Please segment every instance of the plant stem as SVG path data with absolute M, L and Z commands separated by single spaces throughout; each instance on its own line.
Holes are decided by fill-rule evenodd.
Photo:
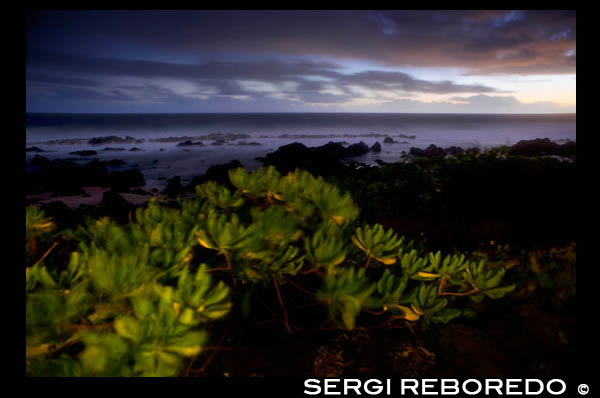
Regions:
M 372 256 L 370 254 L 367 256 L 367 260 L 364 268 L 367 269 L 369 267 Z
M 223 251 L 223 254 L 226 260 L 228 267 L 229 271 L 231 275 L 234 287 L 234 290 L 238 291 L 237 290 L 237 280 L 233 272 L 232 267 L 229 256 L 227 252 L 228 251 Z
M 362 308 L 362 310 L 370 314 L 375 315 L 381 315 L 385 313 L 387 311 L 385 310 L 384 310 L 377 312 L 371 310 L 366 308 Z
M 441 296 L 447 295 L 450 296 L 465 296 L 473 294 L 478 292 L 479 290 L 480 289 L 475 288 L 471 290 L 470 291 L 461 293 L 445 292 L 441 293 Z
M 37 265 L 43 261 L 49 254 L 58 244 L 60 242 L 54 242 L 53 244 L 44 254 L 34 265 L 34 266 Z
M 283 311 L 284 317 L 284 323 L 287 330 L 290 335 L 291 331 L 288 320 L 288 315 L 284 305 L 283 302 L 280 292 L 278 284 L 276 279 L 274 275 L 272 278 L 273 280 L 279 301 L 280 304 Z
M 313 268 L 306 271 L 301 272 L 302 275 L 307 275 L 312 273 L 316 273 L 318 276 L 323 277 L 325 276 L 323 272 L 319 271 L 317 268 Z
M 212 272 L 225 271 L 229 271 L 229 268 L 210 268 L 205 271 L 207 272 Z
M 445 286 L 447 281 L 445 278 L 441 278 L 439 283 L 438 286 L 437 293 L 437 297 L 439 297 L 442 295 L 442 291 Z
M 285 277 L 286 281 L 292 285 L 293 286 L 307 294 L 313 296 L 316 294 L 312 292 L 311 292 L 294 282 L 289 278 Z
M 191 365 L 188 367 L 188 371 L 186 371 L 186 375 L 189 374 L 190 369 L 191 373 L 203 373 L 207 370 L 206 369 L 211 362 L 215 355 L 219 350 L 219 349 L 224 349 L 224 347 L 220 347 L 223 341 L 225 341 L 226 337 L 229 335 L 230 329 L 227 329 L 226 331 L 219 340 L 217 344 L 217 346 L 212 349 L 211 353 L 200 369 L 194 370 L 191 370 Z

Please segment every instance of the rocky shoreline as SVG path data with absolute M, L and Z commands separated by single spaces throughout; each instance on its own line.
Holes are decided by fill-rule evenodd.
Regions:
M 59 201 L 71 208 L 96 205 L 100 207 L 120 202 L 119 208 L 124 209 L 145 203 L 151 198 L 158 197 L 174 198 L 180 195 L 193 194 L 195 186 L 209 180 L 214 180 L 223 184 L 228 184 L 227 173 L 229 169 L 244 166 L 237 160 L 210 167 L 205 173 L 192 178 L 188 184 L 183 184 L 179 175 L 168 178 L 164 189 L 144 189 L 146 182 L 142 171 L 120 159 L 105 161 L 94 159 L 84 164 L 79 164 L 71 159 L 56 159 L 52 161 L 37 153 L 26 165 L 26 180 L 25 184 L 26 204 L 45 204 Z M 370 153 L 379 153 L 383 147 L 378 141 L 370 147 L 362 141 L 355 144 L 348 145 L 340 142 L 332 142 L 316 147 L 310 147 L 298 142 L 280 146 L 278 150 L 256 159 L 266 166 L 273 165 L 283 174 L 298 168 L 303 168 L 314 174 L 325 176 L 348 172 L 367 166 L 352 159 Z M 527 156 L 554 156 L 570 160 L 576 160 L 576 143 L 569 141 L 562 144 L 555 143 L 547 139 L 524 140 L 504 149 L 505 154 Z M 424 149 L 413 147 L 404 156 L 404 161 L 421 157 L 429 158 L 481 152 L 478 148 L 462 148 L 454 146 L 443 148 L 433 144 Z M 111 139 L 97 140 L 97 144 L 105 144 L 117 141 Z M 43 152 L 38 147 L 26 148 L 27 152 Z M 74 154 L 84 157 L 95 155 L 86 151 Z M 190 140 L 183 145 L 198 144 Z M 104 150 L 118 149 L 108 147 Z M 379 161 L 380 165 L 389 163 Z

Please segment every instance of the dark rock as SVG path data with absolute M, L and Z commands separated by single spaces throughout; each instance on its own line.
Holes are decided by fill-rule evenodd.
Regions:
M 555 154 L 558 150 L 560 146 L 547 138 L 543 138 L 545 139 L 522 140 L 510 147 L 509 153 L 515 155 L 531 156 L 542 155 Z
M 185 193 L 186 192 L 185 188 L 181 183 L 181 178 L 180 176 L 176 176 L 168 180 L 168 182 L 167 186 L 163 192 L 165 194 L 170 197 L 176 197 Z
M 215 141 L 210 144 L 212 145 L 223 145 L 227 142 L 223 139 L 219 139 L 215 140 Z
M 137 188 L 132 190 L 131 189 L 131 193 L 139 195 L 146 195 L 152 196 L 152 193 L 149 192 L 139 188 Z
M 135 147 L 132 148 L 128 151 L 133 151 L 131 152 L 138 151 L 143 151 L 139 148 Z
M 81 151 L 68 152 L 71 154 L 82 156 L 94 156 L 98 154 L 98 152 L 93 150 L 83 150 Z
M 125 151 L 125 148 L 115 148 L 107 147 L 102 150 L 104 151 Z
M 576 143 L 570 141 L 560 145 L 545 137 L 544 139 L 522 140 L 510 147 L 509 153 L 513 155 L 532 156 L 556 155 L 559 156 L 576 156 Z
M 576 142 L 570 141 L 568 141 L 560 146 L 559 151 L 559 155 L 564 156 L 570 157 L 571 156 L 576 156 Z
M 135 207 L 120 195 L 113 191 L 108 191 L 103 194 L 103 198 L 100 204 L 100 213 L 104 215 L 112 218 L 118 222 L 124 223 L 128 222 L 129 218 L 129 214 Z
M 26 148 L 26 152 L 35 152 L 39 153 L 44 152 L 48 152 L 34 146 L 32 147 L 30 147 Z
M 238 145 L 258 146 L 259 146 L 263 145 L 257 142 L 248 142 L 243 140 L 238 142 Z
M 397 143 L 397 142 L 393 140 L 394 139 L 390 137 L 386 137 L 383 142 L 386 144 L 393 144 Z
M 83 222 L 82 217 L 75 211 L 70 209 L 64 202 L 60 201 L 55 201 L 47 203 L 42 203 L 38 206 L 47 216 L 52 218 L 56 224 L 58 228 L 75 228 Z
M 179 143 L 175 146 L 195 146 L 195 145 L 199 146 L 203 146 L 204 144 L 201 142 L 193 142 L 189 140 L 187 140 L 187 141 Z
M 105 187 L 109 185 L 109 176 L 108 171 L 105 164 L 96 159 L 84 165 L 74 169 L 78 171 L 78 177 L 77 179 L 82 186 L 96 186 Z
M 127 136 L 124 138 L 116 136 L 105 136 L 103 137 L 95 137 L 89 140 L 87 144 L 93 145 L 97 145 L 111 143 L 142 143 L 146 140 L 142 139 L 137 140 L 133 137 Z
M 32 159 L 34 170 L 26 173 L 26 194 L 36 193 L 51 192 L 57 195 L 80 195 L 84 193 L 82 187 L 87 186 L 108 186 L 108 172 L 104 163 L 96 159 L 84 165 L 78 165 L 74 163 L 64 162 L 49 163 L 47 159 L 41 157 Z
M 120 171 L 114 171 L 109 174 L 109 185 L 113 191 L 118 192 L 129 192 L 131 188 L 137 187 L 145 185 L 145 180 L 143 174 L 139 170 L 135 169 Z
M 230 182 L 228 174 L 229 170 L 244 167 L 237 159 L 228 163 L 219 165 L 212 166 L 208 168 L 205 174 L 198 176 L 194 177 L 186 187 L 188 191 L 195 192 L 195 188 L 196 186 L 208 181 L 214 181 L 220 184 L 233 188 Z
M 127 163 L 123 160 L 119 159 L 113 159 L 108 162 L 107 163 L 108 166 L 119 166 L 124 165 Z
M 454 146 L 452 146 L 445 149 L 445 153 L 451 155 L 463 154 L 464 153 L 464 149 L 460 147 Z
M 321 175 L 325 173 L 331 174 L 350 169 L 340 160 L 343 159 L 363 155 L 369 152 L 369 147 L 363 142 L 346 147 L 340 142 L 330 142 L 322 146 L 309 148 L 298 142 L 282 146 L 275 152 L 267 154 L 264 160 L 265 165 L 274 165 L 280 172 L 285 173 L 292 171 L 297 168 L 304 169 L 314 174 Z
M 416 135 L 409 135 L 399 134 L 398 136 L 399 138 L 414 139 L 416 138 Z
M 308 147 L 301 143 L 296 142 L 279 147 L 277 151 L 267 154 L 264 161 L 265 165 L 273 165 L 281 172 L 286 173 L 293 170 L 298 167 L 303 167 L 307 160 L 311 152 Z
M 365 154 L 369 152 L 368 146 L 362 141 L 356 144 L 353 144 L 346 148 L 345 156 L 343 157 L 349 157 L 360 156 Z
M 348 149 L 340 142 L 331 142 L 331 141 L 326 144 L 322 146 L 310 148 L 312 152 L 311 156 L 323 157 L 334 158 L 340 158 L 348 156 Z
M 381 144 L 378 142 L 376 142 L 370 149 L 370 151 L 375 152 L 381 152 Z
M 164 148 L 160 148 L 159 151 L 164 151 Z
M 409 153 L 414 156 L 421 157 L 428 157 L 443 156 L 445 153 L 444 149 L 435 145 L 436 144 L 432 144 L 429 146 L 424 150 L 415 147 L 411 147 Z
M 415 156 L 420 157 L 424 156 L 424 150 L 421 149 L 416 147 L 411 147 L 409 151 L 409 154 Z
M 45 157 L 38 155 L 36 155 L 30 160 L 29 165 L 38 169 L 52 168 L 51 167 L 53 166 L 51 161 Z

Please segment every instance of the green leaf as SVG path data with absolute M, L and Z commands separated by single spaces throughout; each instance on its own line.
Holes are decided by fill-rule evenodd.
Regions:
M 141 330 L 140 325 L 138 320 L 131 316 L 121 316 L 115 320 L 114 325 L 115 330 L 119 336 L 137 342 L 141 339 Z
M 502 298 L 503 297 L 508 293 L 514 290 L 516 286 L 515 284 L 511 284 L 511 285 L 491 289 L 483 290 L 482 293 L 491 298 L 494 299 Z

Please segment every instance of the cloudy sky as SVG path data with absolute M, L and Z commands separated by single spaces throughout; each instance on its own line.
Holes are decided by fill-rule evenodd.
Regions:
M 576 111 L 576 11 L 148 11 L 38 11 L 27 13 L 26 42 L 26 112 L 165 112 L 360 112 L 563 113 Z

